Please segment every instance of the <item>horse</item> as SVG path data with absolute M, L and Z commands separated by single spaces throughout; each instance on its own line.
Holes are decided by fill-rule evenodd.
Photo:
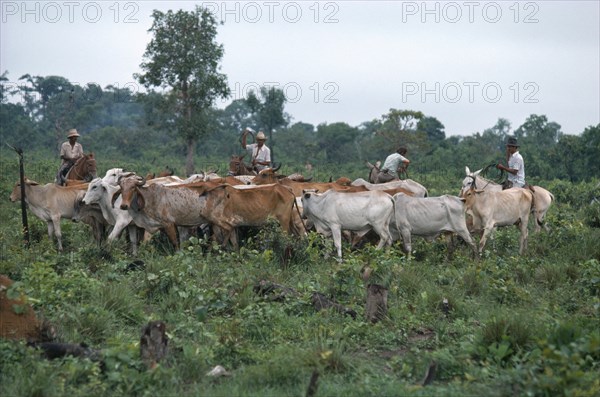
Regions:
M 541 232 L 541 228 L 543 225 L 546 232 L 549 232 L 549 228 L 547 224 L 544 223 L 545 216 L 554 199 L 554 195 L 547 190 L 539 186 L 534 186 L 532 191 L 534 198 L 531 211 L 534 213 L 535 219 L 535 233 Z M 465 167 L 466 176 L 462 183 L 462 187 L 458 197 L 462 197 L 471 187 L 474 181 L 477 189 L 492 191 L 502 191 L 502 185 L 487 179 L 481 176 L 482 169 L 474 172 L 470 171 L 469 167 Z
M 228 174 L 230 176 L 250 175 L 254 176 L 258 174 L 250 167 L 246 165 L 243 161 L 245 154 L 241 155 L 242 156 L 232 155 L 231 157 Z
M 377 161 L 374 165 L 367 161 L 366 160 L 366 164 L 369 169 L 369 174 L 368 181 L 374 184 L 381 183 L 385 183 L 379 180 L 379 175 L 381 171 L 381 161 Z M 399 176 L 403 174 L 405 175 L 405 179 L 409 180 L 407 171 L 403 168 L 399 168 L 398 171 Z M 401 177 L 397 179 L 402 179 Z
M 65 178 L 66 184 L 69 185 L 76 184 L 76 180 L 81 183 L 85 182 L 89 182 L 96 178 L 97 168 L 96 161 L 93 153 L 88 153 L 90 154 L 85 154 L 77 160 L 73 166 L 69 170 Z

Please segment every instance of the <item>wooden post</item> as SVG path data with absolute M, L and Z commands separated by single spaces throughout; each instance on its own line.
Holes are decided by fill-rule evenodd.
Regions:
M 24 171 L 23 150 L 20 148 L 16 148 L 12 146 L 7 143 L 7 145 L 17 153 L 19 157 L 19 171 L 20 179 L 21 201 L 21 208 L 22 220 L 23 232 L 25 247 L 29 248 L 30 244 L 30 240 L 27 215 L 25 196 L 25 188 Z
M 373 323 L 375 323 L 385 318 L 387 315 L 388 308 L 387 307 L 387 300 L 388 292 L 387 288 L 377 284 L 369 284 L 367 288 L 367 292 L 366 309 L 365 311 L 367 320 Z
M 314 397 L 316 394 L 318 388 L 318 384 L 319 372 L 316 370 L 314 370 L 311 377 L 308 388 L 307 387 L 306 397 Z

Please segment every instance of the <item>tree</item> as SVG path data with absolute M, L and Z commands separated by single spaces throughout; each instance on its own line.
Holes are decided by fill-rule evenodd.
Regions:
M 426 132 L 418 130 L 417 126 L 420 121 L 425 118 L 424 114 L 420 111 L 391 109 L 388 113 L 383 115 L 381 119 L 381 126 L 376 133 L 376 145 L 381 151 L 383 158 L 396 150 L 399 145 L 407 146 L 412 156 L 419 152 L 423 152 L 428 145 Z
M 47 131 L 53 127 L 55 134 L 55 142 L 58 146 L 64 139 L 64 133 L 69 127 L 73 127 L 73 120 L 72 116 L 75 99 L 75 88 L 66 78 L 58 76 L 33 76 L 26 74 L 18 79 L 25 82 L 20 88 L 25 103 L 25 107 L 33 121 L 37 123 L 41 131 Z
M 257 120 L 260 124 L 260 128 L 264 129 L 269 135 L 271 154 L 271 159 L 274 163 L 274 152 L 273 148 L 275 144 L 273 140 L 273 131 L 279 127 L 285 127 L 289 122 L 289 116 L 284 111 L 284 107 L 286 100 L 283 90 L 272 87 L 268 88 L 263 86 L 260 90 L 261 101 L 254 91 L 250 92 L 246 101 L 251 110 L 256 116 Z
M 217 24 L 213 16 L 207 9 L 197 6 L 194 11 L 188 12 L 181 10 L 174 12 L 170 10 L 164 13 L 155 9 L 152 14 L 154 21 L 149 31 L 153 33 L 153 38 L 147 46 L 143 61 L 140 66 L 145 73 L 134 76 L 146 87 L 156 87 L 169 88 L 168 96 L 173 107 L 172 113 L 177 134 L 184 140 L 187 148 L 186 163 L 186 171 L 189 175 L 194 172 L 194 159 L 195 147 L 200 137 L 208 134 L 212 115 L 211 108 L 217 98 L 228 97 L 230 92 L 226 75 L 219 72 L 219 64 L 224 53 L 223 46 L 216 43 Z
M 549 122 L 545 115 L 539 115 L 531 114 L 526 120 L 515 132 L 516 138 L 524 138 L 528 145 L 530 145 L 539 149 L 546 149 L 551 147 L 557 143 L 562 135 L 561 126 L 555 122 Z
M 349 159 L 357 157 L 357 150 L 355 142 L 359 134 L 358 129 L 342 122 L 339 122 L 328 125 L 324 123 L 317 126 L 317 142 L 320 149 L 325 151 L 326 161 L 338 164 L 346 163 Z
M 433 144 L 436 145 L 445 139 L 444 125 L 438 120 L 434 117 L 427 116 L 417 122 L 417 130 L 424 131 L 427 135 L 428 140 Z

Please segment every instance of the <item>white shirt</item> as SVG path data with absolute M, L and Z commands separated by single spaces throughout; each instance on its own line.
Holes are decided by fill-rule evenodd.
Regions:
M 408 160 L 403 156 L 398 153 L 393 153 L 387 157 L 381 169 L 382 170 L 387 170 L 389 174 L 397 177 L 397 170 L 401 164 Z
M 525 183 L 525 168 L 523 159 L 518 151 L 511 155 L 508 161 L 508 168 L 517 170 L 517 174 L 508 173 L 508 181 L 512 182 L 514 187 L 524 187 Z
M 60 152 L 60 156 L 70 159 L 75 159 L 84 155 L 83 150 L 81 143 L 76 142 L 74 146 L 71 146 L 70 142 L 66 140 L 61 146 Z M 62 165 L 70 161 L 63 159 Z
M 246 149 L 251 155 L 251 161 L 256 160 L 260 162 L 271 162 L 270 150 L 267 146 L 263 144 L 261 148 L 258 147 L 258 144 L 254 143 L 246 145 Z M 264 165 L 256 164 L 256 168 L 260 171 L 261 170 L 270 167 Z

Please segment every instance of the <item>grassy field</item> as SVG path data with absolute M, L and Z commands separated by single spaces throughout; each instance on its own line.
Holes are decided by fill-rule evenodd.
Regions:
M 58 255 L 46 234 L 46 225 L 30 214 L 32 244 L 28 249 L 22 245 L 20 206 L 7 201 L 19 173 L 15 159 L 1 159 L 0 244 L 0 272 L 16 281 L 9 293 L 25 296 L 36 311 L 56 327 L 59 342 L 82 343 L 100 351 L 102 363 L 74 357 L 49 361 L 24 343 L 0 339 L 0 389 L 3 396 L 306 396 L 312 373 L 319 373 L 315 396 L 600 396 L 600 204 L 590 202 L 600 195 L 597 181 L 575 185 L 561 180 L 541 183 L 555 194 L 557 201 L 547 215 L 551 233 L 530 234 L 529 249 L 524 256 L 517 256 L 518 240 L 516 228 L 501 228 L 479 262 L 471 259 L 466 245 L 459 248 L 449 260 L 444 242 L 416 240 L 412 259 L 403 255 L 399 244 L 380 252 L 369 246 L 353 251 L 345 244 L 343 263 L 336 262 L 332 243 L 312 233 L 307 239 L 289 239 L 271 225 L 253 233 L 239 253 L 226 252 L 195 238 L 174 253 L 160 236 L 143 245 L 137 258 L 128 256 L 125 242 L 97 249 L 87 225 L 62 221 L 65 252 Z M 140 330 L 151 319 L 166 322 L 170 354 L 155 369 L 147 370 L 140 357 Z M 388 289 L 388 317 L 374 324 L 365 320 L 366 283 L 378 283 Z M 318 291 L 357 313 L 356 319 L 332 309 L 316 311 L 310 299 Z M 279 300 L 256 292 L 256 286 L 261 280 L 286 286 L 297 292 Z M 427 186 L 432 194 L 456 194 L 461 180 L 449 181 L 429 177 Z M 54 163 L 30 165 L 32 178 L 47 183 L 54 171 Z M 210 377 L 205 374 L 218 364 L 228 371 L 230 376 Z M 436 367 L 432 383 L 422 386 L 428 367 Z M 127 270 L 135 258 L 144 263 L 140 269 Z M 373 272 L 365 283 L 361 274 L 367 265 Z

